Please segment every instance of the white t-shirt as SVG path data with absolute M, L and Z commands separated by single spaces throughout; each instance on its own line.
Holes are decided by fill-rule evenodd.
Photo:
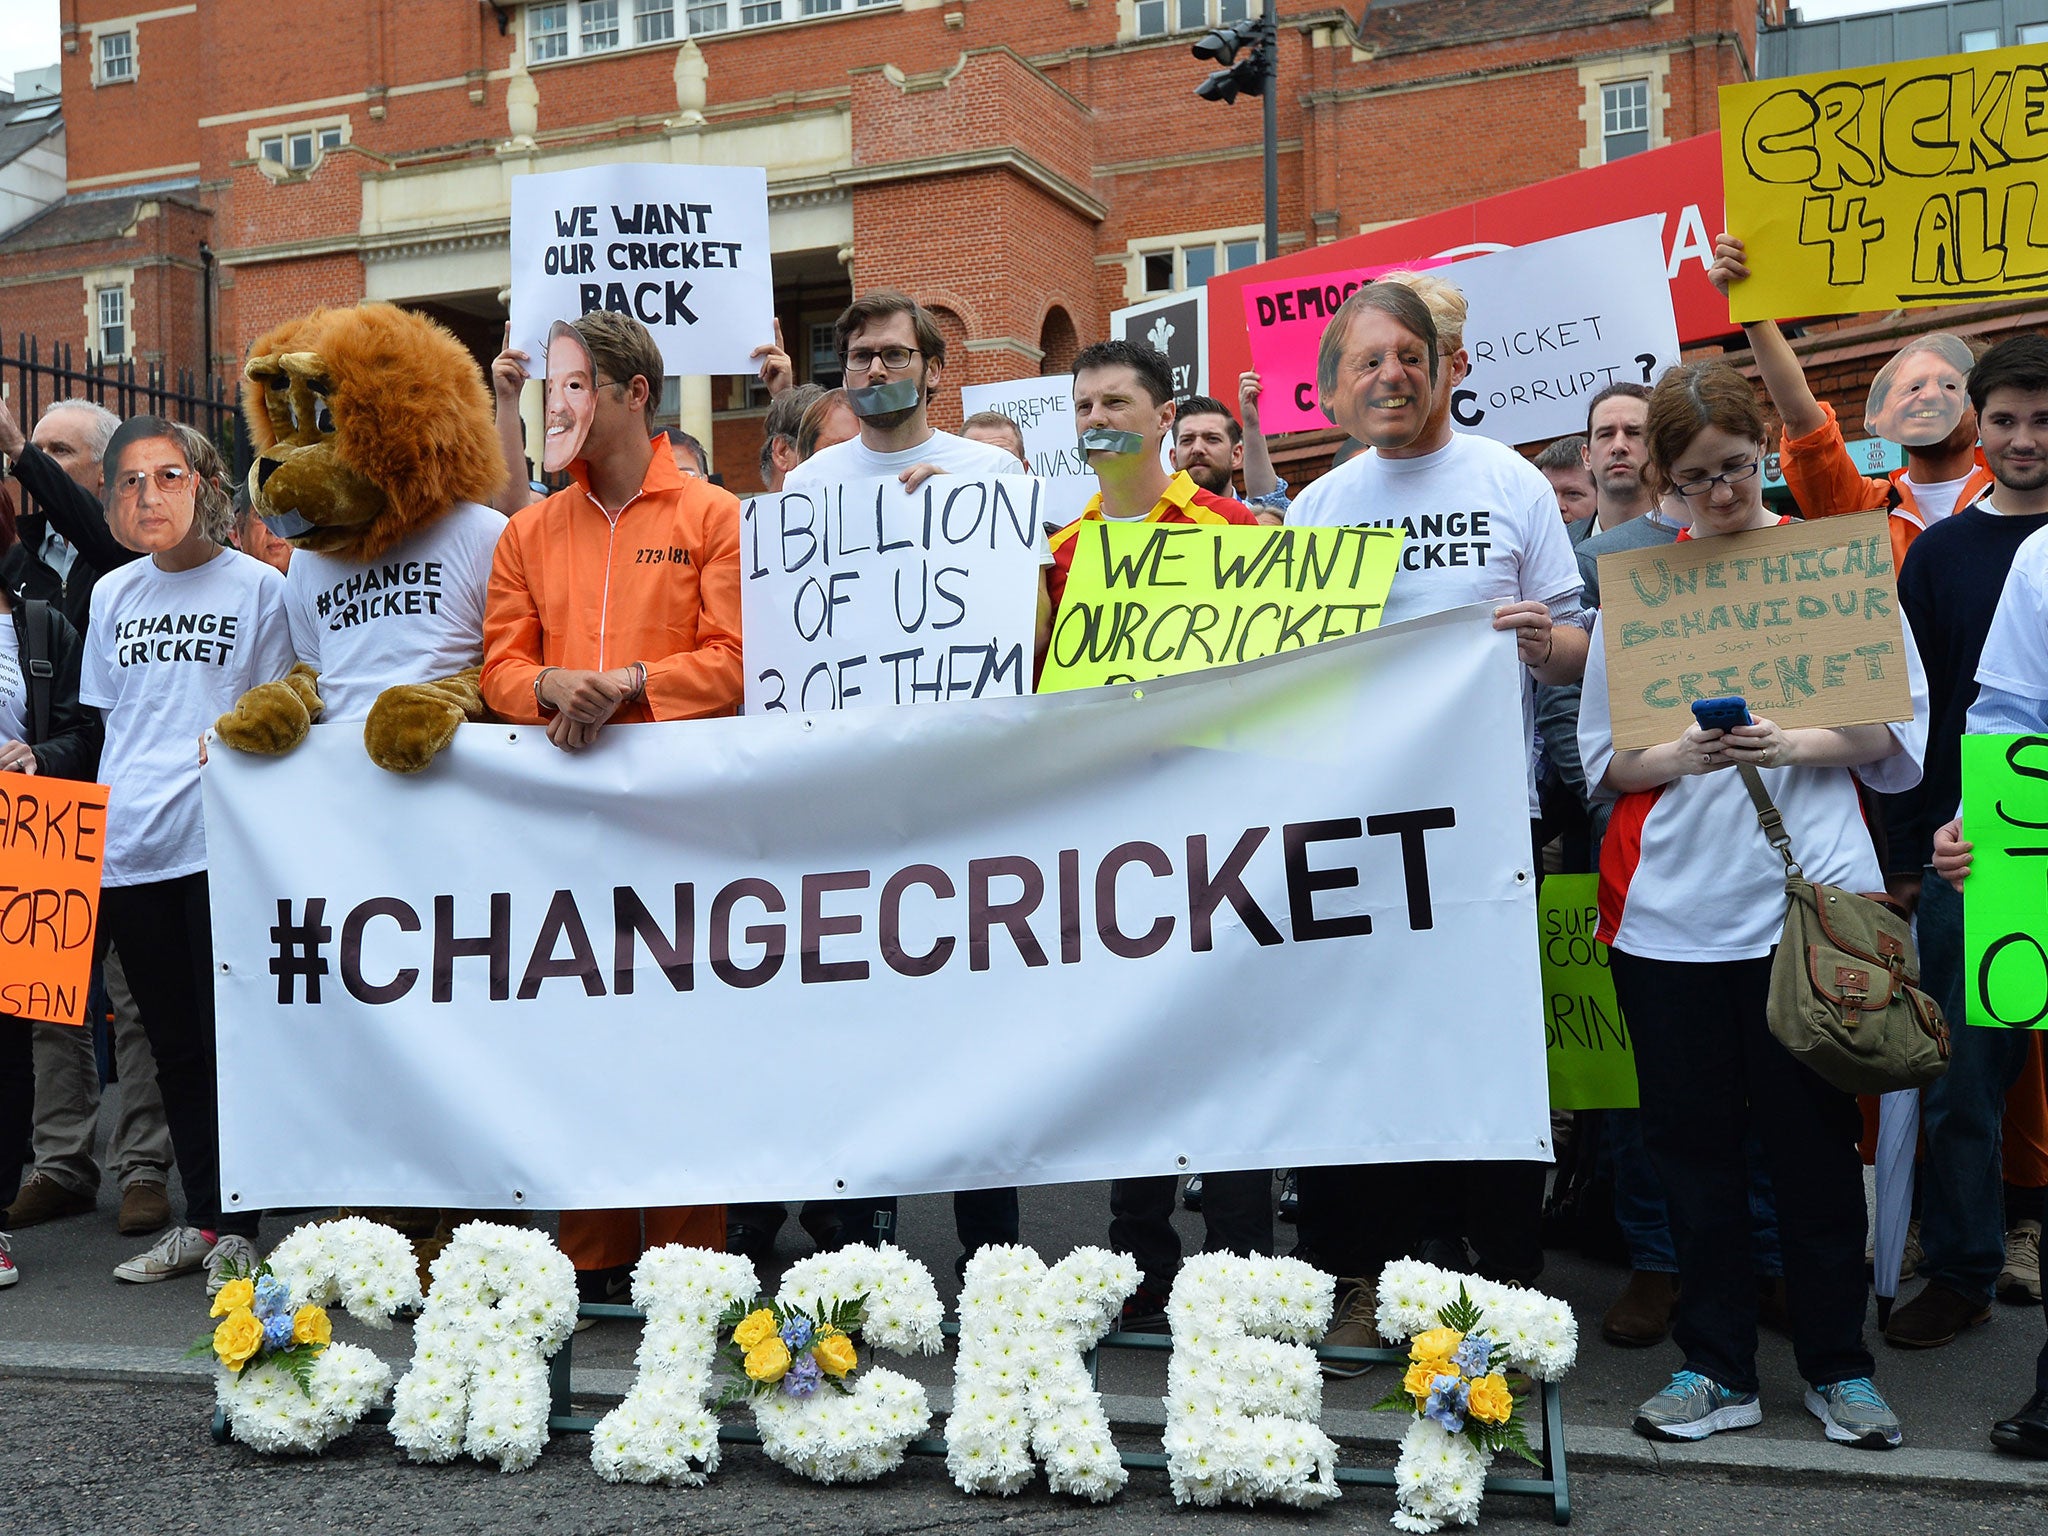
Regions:
M 0 742 L 25 741 L 28 712 L 28 699 L 20 662 L 14 615 L 0 612 Z
M 1289 526 L 1402 526 L 1406 536 L 1382 622 L 1391 624 L 1475 602 L 1543 601 L 1560 622 L 1582 613 L 1583 583 L 1570 537 L 1558 514 L 1554 493 L 1545 477 L 1514 450 L 1486 438 L 1454 432 L 1445 448 L 1416 458 L 1388 459 L 1369 449 L 1331 470 L 1295 497 L 1285 516 Z M 1534 687 L 1524 678 L 1524 739 L 1530 743 L 1529 806 L 1531 817 L 1539 814 L 1534 765 Z
M 785 489 L 803 489 L 810 486 L 896 475 L 921 463 L 935 463 L 943 473 L 973 478 L 1029 472 L 1009 450 L 935 429 L 929 438 L 914 447 L 887 454 L 870 451 L 859 436 L 818 451 L 785 477 Z
M 1910 487 L 1923 527 L 1930 527 L 1953 512 L 1960 495 L 1970 477 L 1966 476 L 1942 482 L 1922 483 L 1908 475 L 1904 477 L 1905 483 Z
M 2009 571 L 1980 658 L 1976 679 L 1979 685 L 2034 700 L 2048 700 L 2048 528 L 2032 534 L 2018 549 Z
M 1779 941 L 1785 919 L 1784 865 L 1761 829 L 1742 778 L 1733 768 L 1677 778 L 1656 789 L 1621 797 L 1607 828 L 1601 858 L 1601 938 L 1629 955 L 1670 961 L 1703 962 L 1761 958 Z M 1807 879 L 1860 892 L 1884 890 L 1883 875 L 1855 788 L 1856 777 L 1883 794 L 1910 789 L 1920 781 L 1928 721 L 1927 683 L 1910 627 L 1903 628 L 1914 719 L 1888 727 L 1901 746 L 1897 754 L 1856 769 L 1795 767 L 1759 770 Z M 1615 756 L 1602 631 L 1596 618 L 1582 690 L 1578 732 L 1586 783 L 1598 787 Z
M 122 886 L 179 878 L 207 867 L 198 763 L 200 738 L 248 689 L 284 677 L 294 663 L 284 602 L 284 577 L 266 563 L 227 549 L 194 570 L 167 573 L 146 557 L 104 574 L 92 592 L 79 698 L 103 712 L 106 730 L 100 773 L 109 790 L 103 885 Z
M 508 519 L 491 508 L 464 501 L 375 560 L 366 562 L 305 550 L 295 550 L 287 576 L 285 598 L 294 653 L 318 672 L 324 722 L 364 721 L 379 693 L 395 684 L 433 681 L 481 664 L 483 657 L 483 617 L 494 550 Z

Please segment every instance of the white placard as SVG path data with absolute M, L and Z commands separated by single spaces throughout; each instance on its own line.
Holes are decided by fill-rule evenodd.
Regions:
M 1589 399 L 1614 382 L 1650 383 L 1681 359 L 1661 240 L 1662 215 L 1649 215 L 1533 243 L 1433 270 L 1462 289 L 1470 306 L 1464 336 L 1472 371 L 1452 395 L 1452 424 L 1511 445 L 1584 432 Z
M 838 482 L 750 498 L 742 507 L 742 632 L 744 636 L 746 712 L 798 712 L 1030 693 L 1043 499 L 1041 481 L 1020 474 L 971 479 L 941 475 L 907 493 L 895 477 Z
M 1032 473 L 1044 481 L 1045 520 L 1061 528 L 1079 516 L 1100 488 L 1095 475 L 1087 467 L 1079 447 L 1073 408 L 1073 376 L 1069 374 L 962 387 L 963 414 L 970 415 L 983 411 L 997 411 L 1018 424 Z
M 511 183 L 511 327 L 513 343 L 533 360 L 528 372 L 539 378 L 549 324 L 602 308 L 634 315 L 653 332 L 670 375 L 753 374 L 752 349 L 773 340 L 773 295 L 765 169 L 662 164 L 611 164 L 515 177 Z
M 1239 1168 L 1475 1158 L 1548 1160 L 1549 1114 L 1514 642 L 1474 606 L 1244 666 L 1125 687 L 900 709 L 616 726 L 573 755 L 533 728 L 466 724 L 427 772 L 397 777 L 370 764 L 357 727 L 323 726 L 281 758 L 214 750 L 203 773 L 211 876 L 225 1208 L 317 1205 L 581 1208 L 919 1192 Z M 276 806 L 332 808 L 280 824 Z

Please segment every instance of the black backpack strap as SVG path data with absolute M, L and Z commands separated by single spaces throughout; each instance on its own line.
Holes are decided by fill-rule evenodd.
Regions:
M 45 600 L 29 599 L 22 604 L 20 620 L 27 661 L 26 683 L 30 707 L 30 746 L 39 744 L 48 738 L 55 674 L 55 622 L 51 605 Z

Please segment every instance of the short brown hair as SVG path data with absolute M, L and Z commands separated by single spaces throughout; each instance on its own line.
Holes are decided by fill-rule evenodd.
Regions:
M 644 414 L 649 437 L 655 433 L 665 370 L 660 350 L 648 329 L 634 317 L 597 309 L 572 322 L 590 354 L 595 372 L 607 381 L 628 387 L 635 376 L 647 380 L 648 394 Z
M 837 406 L 849 406 L 845 388 L 834 388 L 819 395 L 804 409 L 796 434 L 796 444 L 800 460 L 810 458 L 817 449 L 817 441 L 827 415 Z
M 1769 430 L 1750 381 L 1726 362 L 1710 360 L 1675 366 L 1664 373 L 1651 393 L 1645 433 L 1651 466 L 1666 486 L 1672 483 L 1672 466 L 1701 431 L 1710 426 L 1761 444 L 1768 441 Z
M 760 474 L 765 485 L 772 476 L 774 444 L 781 439 L 794 446 L 804 413 L 813 402 L 826 391 L 817 383 L 806 383 L 790 388 L 771 400 L 764 417 L 764 436 L 760 452 Z
M 851 335 L 875 321 L 893 314 L 906 314 L 910 316 L 918 348 L 928 363 L 945 363 L 945 340 L 933 316 L 912 297 L 898 290 L 879 289 L 859 297 L 842 312 L 834 324 L 835 348 L 843 363 Z
M 1361 286 L 1345 299 L 1326 325 L 1320 342 L 1318 364 L 1318 399 L 1325 417 L 1335 421 L 1329 402 L 1337 392 L 1337 374 L 1349 328 L 1357 315 L 1368 309 L 1387 314 L 1426 344 L 1430 382 L 1434 387 L 1439 367 L 1439 333 L 1430 308 L 1412 288 L 1397 282 L 1377 281 Z

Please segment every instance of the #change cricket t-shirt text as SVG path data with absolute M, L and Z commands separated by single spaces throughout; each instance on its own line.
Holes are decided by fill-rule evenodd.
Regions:
M 465 501 L 371 562 L 304 550 L 295 551 L 284 586 L 292 646 L 298 658 L 318 672 L 323 722 L 348 722 L 366 719 L 377 696 L 391 685 L 434 681 L 482 664 L 483 619 L 494 550 L 507 525 L 506 517 L 490 508 Z
M 103 885 L 122 886 L 180 878 L 207 867 L 198 763 L 200 737 L 251 688 L 284 677 L 294 663 L 284 599 L 285 578 L 264 562 L 224 549 L 205 564 L 184 572 L 165 572 L 147 557 L 103 575 L 93 590 L 80 686 L 81 701 L 101 710 L 107 726 L 100 773 L 109 790 Z

